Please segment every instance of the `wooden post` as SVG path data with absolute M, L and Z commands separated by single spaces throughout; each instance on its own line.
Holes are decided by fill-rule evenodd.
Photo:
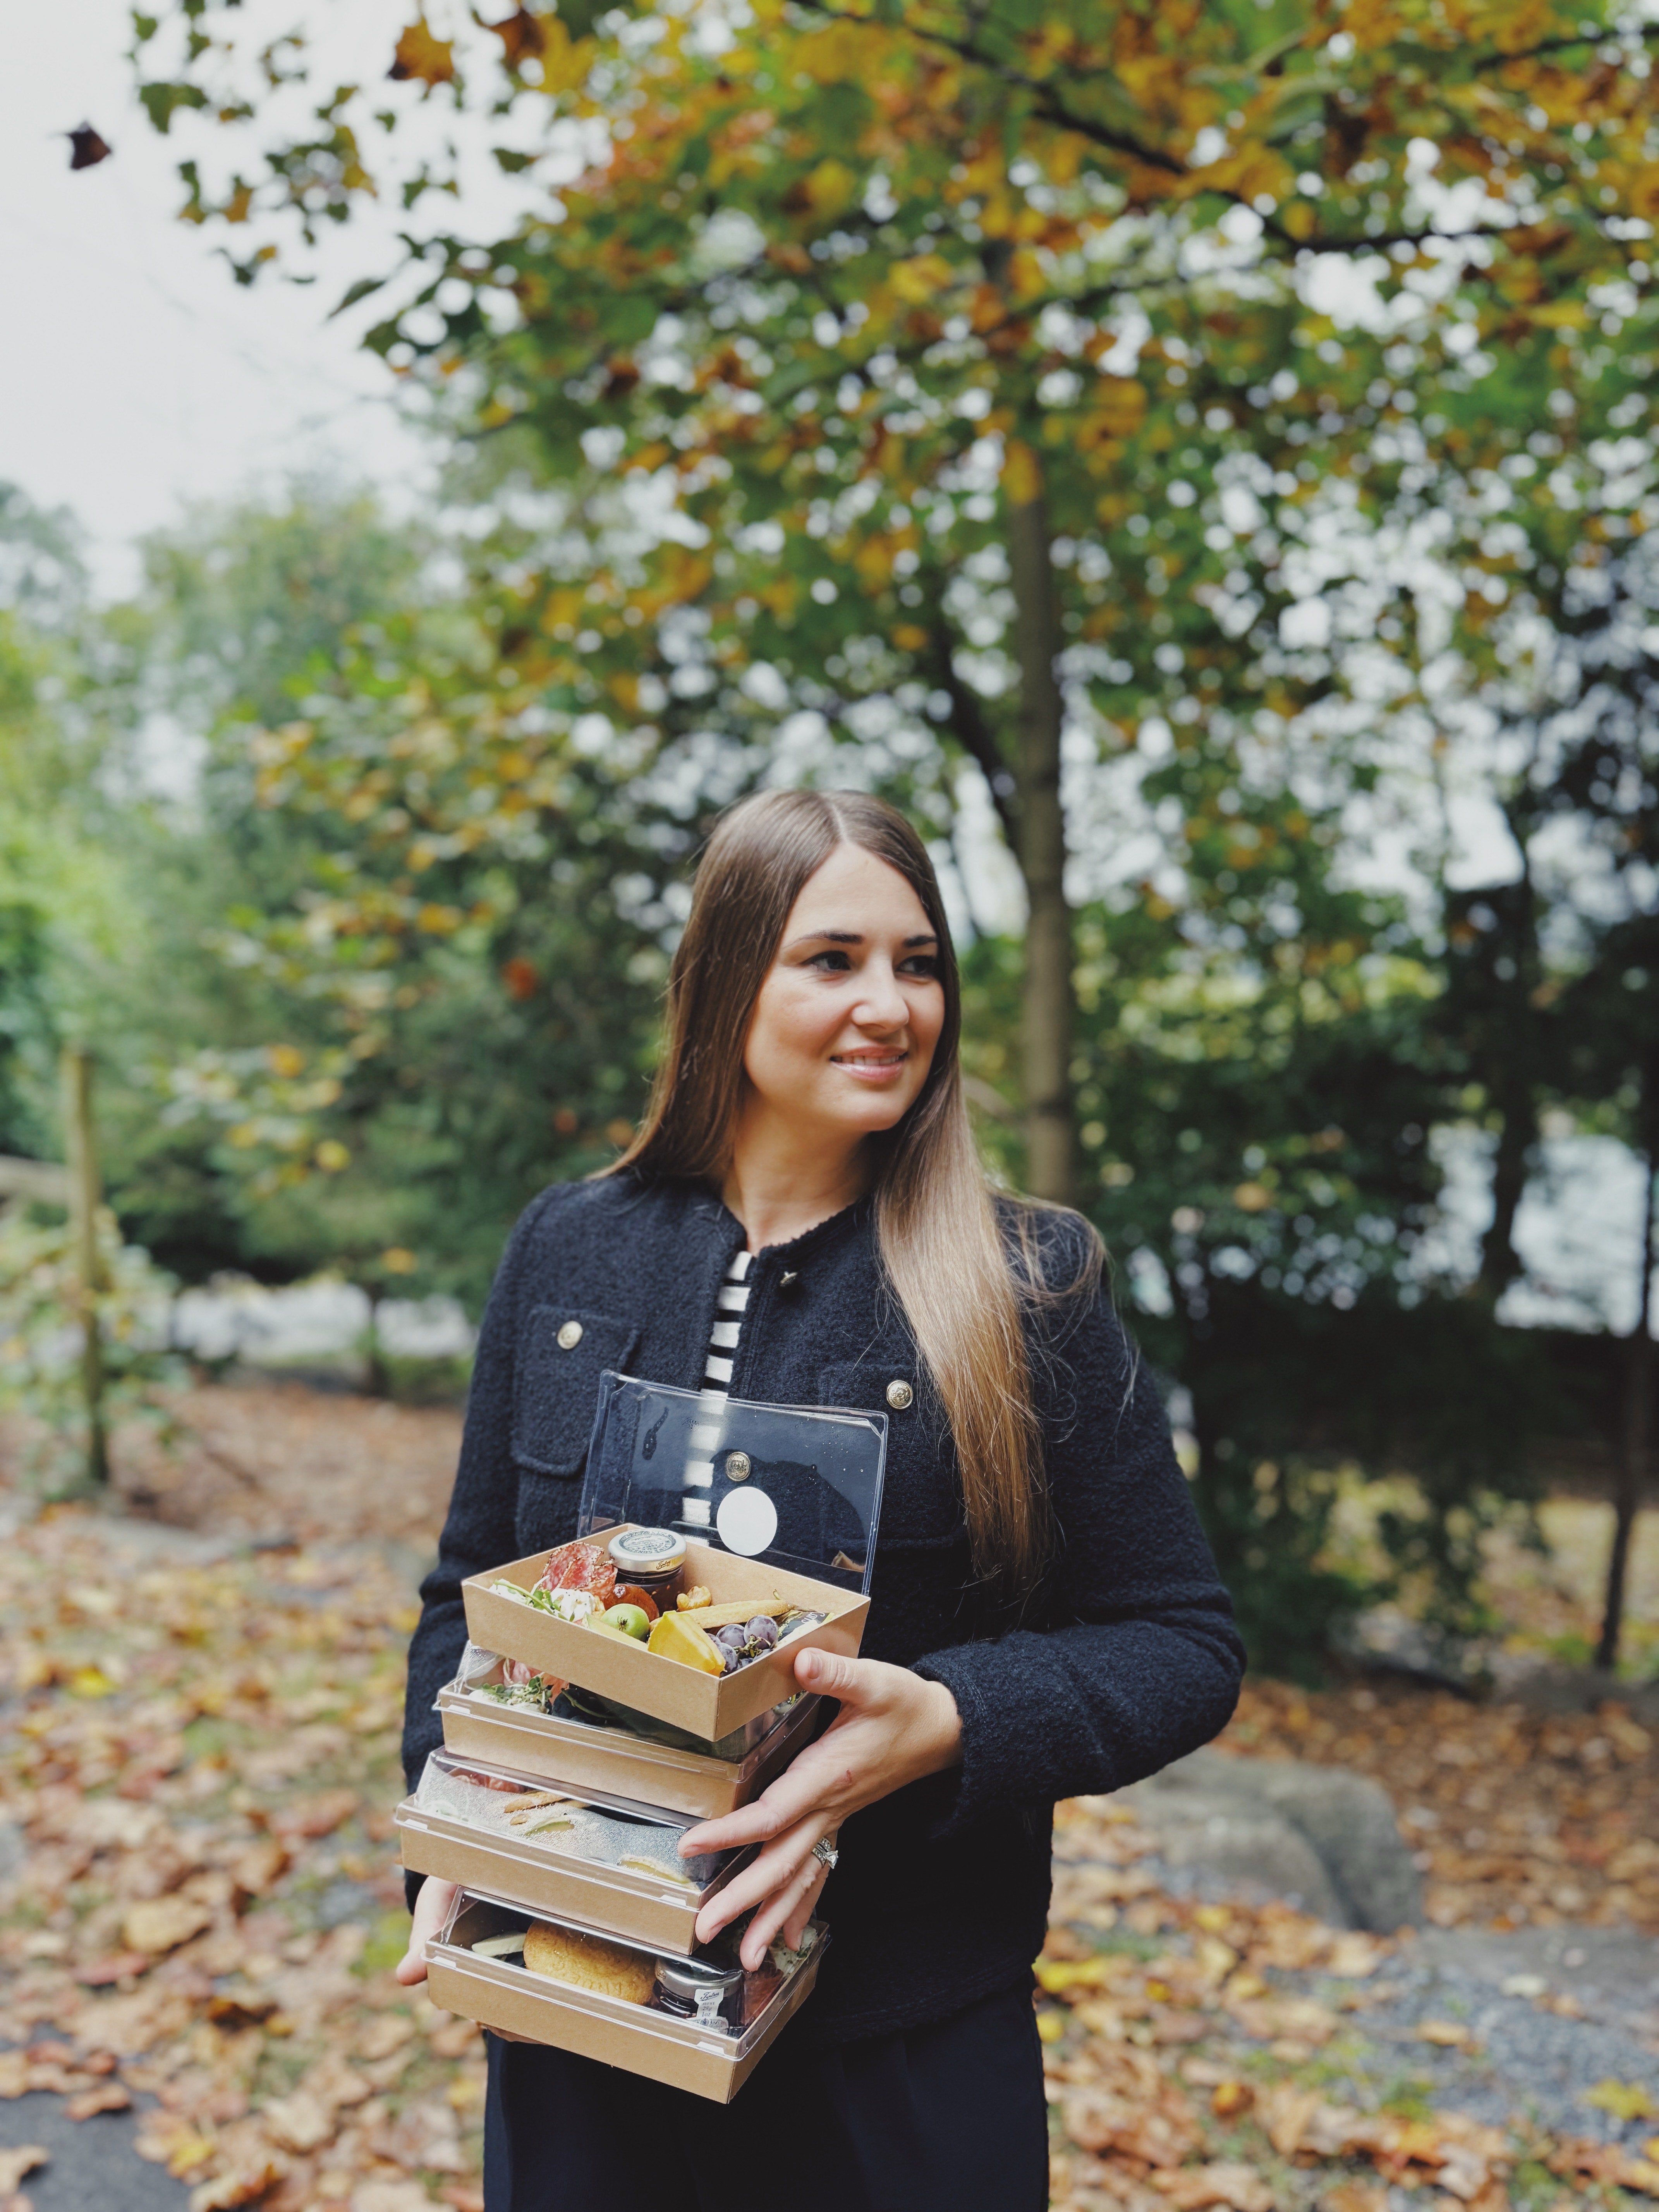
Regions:
M 76 1258 L 77 1311 L 82 1330 L 82 1376 L 87 1421 L 86 1476 L 90 1486 L 106 1487 L 110 1475 L 104 1408 L 105 1377 L 98 1302 L 105 1286 L 97 1235 L 100 1190 L 92 1115 L 92 1060 L 85 1048 L 71 1046 L 63 1051 L 62 1071 L 67 1160 L 70 1185 L 69 1211 Z
M 1594 1664 L 1610 1674 L 1617 1666 L 1624 1613 L 1630 1549 L 1641 1504 L 1645 1479 L 1653 1358 L 1651 1328 L 1651 1286 L 1656 1255 L 1654 1251 L 1656 1161 L 1652 1150 L 1641 1153 L 1645 1180 L 1641 1236 L 1641 1266 L 1637 1320 L 1626 1346 L 1625 1392 L 1619 1466 L 1614 1493 L 1614 1528 L 1607 1569 L 1602 1624 Z

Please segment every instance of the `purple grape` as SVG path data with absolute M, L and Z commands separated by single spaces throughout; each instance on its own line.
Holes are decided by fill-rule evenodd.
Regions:
M 739 1652 L 743 1650 L 748 1634 L 744 1627 L 732 1624 L 725 1626 L 714 1632 L 714 1639 L 716 1643 L 731 1650 Z
M 777 1642 L 777 1628 L 773 1620 L 767 1616 L 757 1616 L 748 1623 L 744 1632 L 744 1642 L 763 1650 L 769 1650 Z

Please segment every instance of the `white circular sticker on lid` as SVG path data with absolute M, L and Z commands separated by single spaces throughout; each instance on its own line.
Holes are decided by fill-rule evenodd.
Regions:
M 776 1508 L 766 1492 L 746 1487 L 729 1491 L 720 1504 L 716 1516 L 716 1530 L 724 1547 L 738 1556 L 753 1557 L 763 1553 L 775 1540 L 779 1525 Z

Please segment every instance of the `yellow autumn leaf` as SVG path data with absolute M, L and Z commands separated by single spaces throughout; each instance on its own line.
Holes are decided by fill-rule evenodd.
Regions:
M 112 1693 L 119 1685 L 99 1666 L 88 1665 L 75 1669 L 67 1678 L 64 1686 L 70 1694 L 83 1698 L 100 1698 Z
M 573 40 L 564 25 L 556 16 L 543 19 L 544 41 L 542 54 L 542 91 L 548 94 L 574 89 L 586 81 L 595 51 L 595 41 L 589 40 Z
M 943 256 L 934 252 L 895 262 L 888 281 L 894 294 L 908 304 L 919 305 L 933 301 L 952 282 L 952 270 Z
M 416 1272 L 419 1263 L 416 1255 L 405 1248 L 395 1246 L 385 1249 L 380 1255 L 380 1265 L 387 1272 L 393 1274 L 406 1275 Z
M 393 63 L 388 74 L 395 81 L 421 80 L 429 87 L 454 79 L 453 42 L 437 40 L 422 16 L 404 31 L 398 40 Z
M 1583 2095 L 1582 2103 L 1607 2112 L 1621 2122 L 1659 2118 L 1659 2106 L 1650 2090 L 1643 2084 L 1607 2078 L 1599 2082 Z
M 314 1164 L 325 1173 L 339 1173 L 349 1164 L 350 1154 L 348 1149 L 337 1139 L 327 1139 L 318 1145 L 313 1154 Z
M 294 1046 L 278 1044 L 267 1047 L 265 1052 L 266 1060 L 273 1073 L 283 1079 L 294 1079 L 301 1073 L 305 1065 L 305 1054 Z
M 1077 1962 L 1042 1957 L 1035 1964 L 1034 1973 L 1041 1987 L 1051 1996 L 1077 1988 L 1089 1989 L 1100 1987 L 1110 1978 L 1114 1962 L 1107 1954 L 1096 1954 Z
M 842 213 L 852 202 L 858 191 L 858 179 L 846 165 L 831 156 L 819 162 L 805 180 L 804 190 L 815 215 L 828 217 Z
M 818 84 L 870 82 L 890 42 L 877 27 L 842 21 L 802 38 L 795 46 L 793 58 L 798 68 Z
M 929 641 L 927 632 L 915 623 L 899 623 L 894 627 L 890 634 L 892 642 L 901 651 L 913 654 L 925 650 Z
M 1353 0 L 1343 15 L 1341 27 L 1361 49 L 1376 51 L 1398 40 L 1405 28 L 1403 18 L 1389 0 Z
M 1023 440 L 1014 439 L 1007 441 L 1001 475 L 1002 487 L 1012 507 L 1028 506 L 1040 496 L 1043 486 L 1040 463 L 1031 447 Z

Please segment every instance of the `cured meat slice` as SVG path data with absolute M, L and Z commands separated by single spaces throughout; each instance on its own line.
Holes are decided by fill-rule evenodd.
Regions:
M 566 1589 L 590 1592 L 605 1609 L 615 1601 L 616 1565 L 598 1546 L 574 1541 L 550 1553 L 536 1588 L 550 1591 Z

